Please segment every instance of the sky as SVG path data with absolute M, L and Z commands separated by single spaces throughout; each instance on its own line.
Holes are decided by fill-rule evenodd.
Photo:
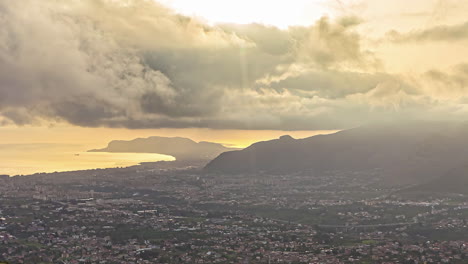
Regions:
M 78 141 L 101 146 L 111 139 L 126 139 L 150 135 L 172 135 L 192 137 L 196 140 L 210 140 L 238 146 L 245 146 L 255 141 L 286 134 L 302 137 L 324 131 L 334 131 L 376 121 L 407 119 L 440 120 L 466 120 L 468 115 L 468 18 L 468 0 L 290 0 L 286 1 L 246 0 L 40 0 L 0 0 L 0 144 L 25 144 Z

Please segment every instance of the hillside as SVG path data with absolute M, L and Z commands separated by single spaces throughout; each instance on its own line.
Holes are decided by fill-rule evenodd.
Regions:
M 409 122 L 405 123 L 392 123 L 363 126 L 328 135 L 320 135 L 302 139 L 293 139 L 287 135 L 275 140 L 256 143 L 243 150 L 223 153 L 208 164 L 204 169 L 209 172 L 235 173 L 255 173 L 259 172 L 276 173 L 291 173 L 307 171 L 311 173 L 320 173 L 326 171 L 350 171 L 354 172 L 374 170 L 379 170 L 386 182 L 392 184 L 409 184 L 426 182 L 444 175 L 448 171 L 465 163 L 468 159 L 468 126 L 464 123 L 456 123 Z
M 468 166 L 460 166 L 449 171 L 445 174 L 429 182 L 399 191 L 398 194 L 402 195 L 411 194 L 417 194 L 426 196 L 439 193 L 440 194 L 461 194 L 468 195 Z
M 155 153 L 173 156 L 178 160 L 211 160 L 221 153 L 226 151 L 235 150 L 235 149 L 225 147 L 221 144 L 209 142 L 200 142 L 198 143 L 188 138 L 174 137 L 151 137 L 147 138 L 140 138 L 129 141 L 111 141 L 106 148 L 102 149 L 89 150 L 92 152 L 116 152 L 139 153 Z

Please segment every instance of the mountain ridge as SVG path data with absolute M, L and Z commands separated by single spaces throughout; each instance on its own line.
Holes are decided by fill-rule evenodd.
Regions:
M 154 153 L 168 155 L 175 157 L 178 160 L 210 160 L 223 152 L 238 149 L 225 147 L 221 144 L 212 142 L 204 141 L 196 142 L 190 138 L 178 137 L 169 137 L 154 136 L 146 138 L 138 138 L 131 140 L 114 140 L 108 143 L 107 148 L 90 150 L 87 152 L 115 152 L 144 153 Z
M 468 133 L 468 126 L 464 123 L 436 122 L 415 122 L 413 123 L 391 123 L 373 124 L 340 131 L 333 134 L 314 136 L 302 139 L 294 139 L 284 136 L 279 139 L 255 143 L 243 150 L 223 153 L 209 163 L 204 168 L 206 172 L 216 172 L 232 174 L 241 173 L 294 173 L 304 171 L 312 173 L 320 173 L 333 170 L 353 171 L 355 172 L 379 169 L 386 184 L 394 185 L 399 184 L 421 184 L 435 179 L 468 161 L 468 142 L 465 138 Z

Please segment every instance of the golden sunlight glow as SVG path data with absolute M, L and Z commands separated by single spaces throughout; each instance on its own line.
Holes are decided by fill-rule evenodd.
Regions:
M 186 137 L 198 142 L 205 141 L 220 143 L 230 147 L 244 148 L 256 142 L 278 138 L 283 135 L 290 135 L 295 138 L 303 138 L 321 134 L 328 134 L 336 132 L 335 130 L 299 131 L 259 130 L 217 130 L 196 128 L 176 129 L 136 129 L 134 130 L 122 128 L 88 128 L 65 125 L 57 125 L 54 127 L 43 127 L 25 126 L 20 129 L 14 126 L 8 127 L 0 127 L 0 134 L 3 136 L 0 139 L 0 145 L 25 144 L 23 145 L 40 144 L 54 144 L 58 145 L 73 144 L 74 148 L 73 151 L 82 152 L 90 149 L 103 148 L 112 140 L 131 140 L 140 137 L 144 138 L 153 136 L 172 137 Z
M 337 131 L 299 131 L 295 129 L 344 129 L 368 123 L 398 120 L 466 120 L 468 115 L 468 22 L 467 18 L 468 0 L 151 0 L 86 0 L 68 1 L 46 0 L 0 1 L 0 14 L 3 22 L 0 38 L 0 49 L 0 173 L 15 174 L 45 171 L 84 169 L 133 165 L 141 161 L 172 160 L 172 157 L 153 154 L 90 153 L 86 150 L 105 148 L 110 141 L 152 137 L 181 137 L 224 144 L 228 147 L 244 148 L 256 142 L 276 139 L 283 135 L 303 138 Z
M 218 0 L 161 0 L 159 2 L 170 7 L 183 14 L 198 17 L 210 23 L 235 23 L 239 24 L 260 23 L 268 25 L 273 25 L 282 28 L 295 25 L 308 25 L 313 23 L 319 18 L 325 15 L 329 15 L 327 6 L 324 0 L 293 0 L 287 1 L 253 0 L 222 1 Z
M 25 126 L 20 129 L 14 126 L 8 127 L 0 127 L 0 174 L 16 175 L 21 174 L 30 174 L 38 172 L 48 172 L 78 170 L 101 168 L 123 167 L 136 165 L 142 162 L 149 162 L 163 160 L 174 160 L 171 156 L 156 154 L 134 153 L 91 153 L 86 150 L 104 148 L 111 140 L 130 140 L 140 137 L 162 136 L 167 137 L 186 137 L 197 141 L 208 141 L 221 143 L 229 147 L 244 148 L 255 142 L 273 139 L 288 134 L 296 138 L 303 138 L 321 134 L 329 134 L 335 132 L 326 130 L 320 131 L 307 131 L 237 130 L 187 129 L 139 129 L 135 130 L 114 128 L 87 128 L 64 125 L 58 125 L 54 127 L 41 127 Z

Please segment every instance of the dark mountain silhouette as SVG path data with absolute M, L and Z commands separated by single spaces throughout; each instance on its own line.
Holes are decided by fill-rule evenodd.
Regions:
M 386 184 L 409 184 L 426 182 L 446 174 L 449 170 L 459 167 L 468 160 L 468 125 L 464 123 L 434 122 L 401 122 L 369 125 L 351 129 L 328 135 L 320 135 L 302 139 L 294 139 L 289 136 L 284 136 L 279 139 L 263 142 L 258 142 L 243 150 L 223 153 L 204 167 L 207 172 L 218 172 L 234 174 L 239 173 L 255 173 L 259 172 L 274 173 L 291 173 L 307 171 L 314 173 L 339 170 L 356 172 L 373 170 L 381 173 Z
M 150 137 L 148 138 L 140 138 L 129 141 L 111 141 L 106 148 L 102 149 L 90 150 L 90 152 L 116 152 L 139 153 L 155 153 L 173 156 L 178 160 L 211 160 L 223 152 L 236 149 L 225 147 L 221 144 L 209 142 L 200 142 L 198 143 L 188 138 L 174 137 Z

